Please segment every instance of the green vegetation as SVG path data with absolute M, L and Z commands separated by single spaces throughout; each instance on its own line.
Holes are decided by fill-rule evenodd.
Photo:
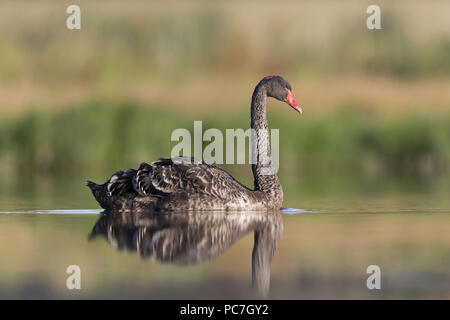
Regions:
M 186 128 L 192 131 L 195 116 L 173 111 L 165 111 L 161 108 L 145 108 L 130 104 L 109 104 L 105 102 L 91 102 L 57 113 L 43 113 L 33 112 L 14 118 L 1 119 L 1 129 L 0 158 L 4 163 L 3 170 L 9 169 L 20 175 L 68 175 L 86 172 L 110 173 L 114 170 L 137 166 L 141 160 L 151 161 L 160 156 L 170 156 L 171 149 L 177 142 L 170 142 L 171 132 L 177 128 Z M 288 174 L 290 170 L 327 172 L 331 170 L 347 170 L 364 172 L 379 170 L 393 173 L 434 174 L 449 169 L 450 151 L 450 118 L 426 117 L 415 115 L 374 118 L 355 107 L 342 108 L 325 115 L 317 116 L 287 117 L 274 114 L 269 115 L 271 128 L 280 128 L 280 153 L 281 173 Z M 203 130 L 210 128 L 249 128 L 248 113 L 243 111 L 239 114 L 229 115 L 224 112 L 219 117 L 210 115 L 203 119 Z

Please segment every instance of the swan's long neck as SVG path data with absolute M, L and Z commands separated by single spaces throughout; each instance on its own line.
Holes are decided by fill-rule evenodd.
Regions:
M 253 153 L 252 169 L 254 177 L 254 184 L 255 190 L 262 191 L 270 195 L 272 199 L 282 200 L 283 195 L 281 186 L 272 159 L 269 140 L 269 133 L 266 108 L 267 93 L 264 84 L 260 83 L 255 89 L 252 97 L 251 112 L 252 144 L 252 155 Z

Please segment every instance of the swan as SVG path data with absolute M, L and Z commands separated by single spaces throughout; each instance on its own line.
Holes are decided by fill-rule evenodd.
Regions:
M 240 183 L 224 170 L 216 166 L 191 157 L 160 158 L 150 164 L 142 163 L 137 170 L 131 169 L 116 172 L 104 184 L 100 185 L 88 180 L 87 185 L 102 208 L 109 210 L 125 211 L 136 210 L 165 211 L 196 210 L 246 210 L 257 211 L 280 210 L 283 200 L 283 193 L 281 185 L 273 165 L 270 151 L 266 105 L 267 97 L 271 97 L 286 103 L 301 114 L 302 110 L 293 96 L 291 86 L 287 80 L 280 76 L 266 76 L 255 87 L 252 97 L 251 106 L 252 151 L 254 158 L 252 168 L 254 179 L 254 186 L 253 190 Z

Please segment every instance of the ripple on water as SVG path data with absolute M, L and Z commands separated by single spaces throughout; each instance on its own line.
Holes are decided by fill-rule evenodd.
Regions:
M 299 209 L 294 208 L 282 207 L 281 210 L 282 214 L 287 215 L 293 215 L 297 214 L 310 213 L 314 212 L 313 210 Z
M 24 210 L 18 209 L 16 210 L 10 210 L 0 211 L 0 214 L 59 214 L 63 215 L 82 214 L 99 214 L 105 210 L 101 209 L 64 209 L 42 210 L 43 209 L 37 210 Z M 312 210 L 298 209 L 294 208 L 282 207 L 281 210 L 282 214 L 287 215 L 291 215 L 316 212 Z

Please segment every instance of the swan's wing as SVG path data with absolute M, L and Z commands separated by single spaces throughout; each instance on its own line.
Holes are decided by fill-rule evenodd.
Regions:
M 134 191 L 130 181 L 132 181 L 135 176 L 137 171 L 133 169 L 129 169 L 125 171 L 119 171 L 113 174 L 110 179 L 106 183 L 106 189 L 109 196 L 120 195 L 127 192 Z
M 151 164 L 142 163 L 136 175 L 136 182 L 135 186 L 138 192 L 146 195 L 158 193 L 167 194 L 181 192 L 201 194 L 209 195 L 222 198 L 228 197 L 230 192 L 241 192 L 248 189 L 237 181 L 223 169 L 196 159 L 188 157 L 179 157 L 175 158 L 162 158 L 157 160 Z

